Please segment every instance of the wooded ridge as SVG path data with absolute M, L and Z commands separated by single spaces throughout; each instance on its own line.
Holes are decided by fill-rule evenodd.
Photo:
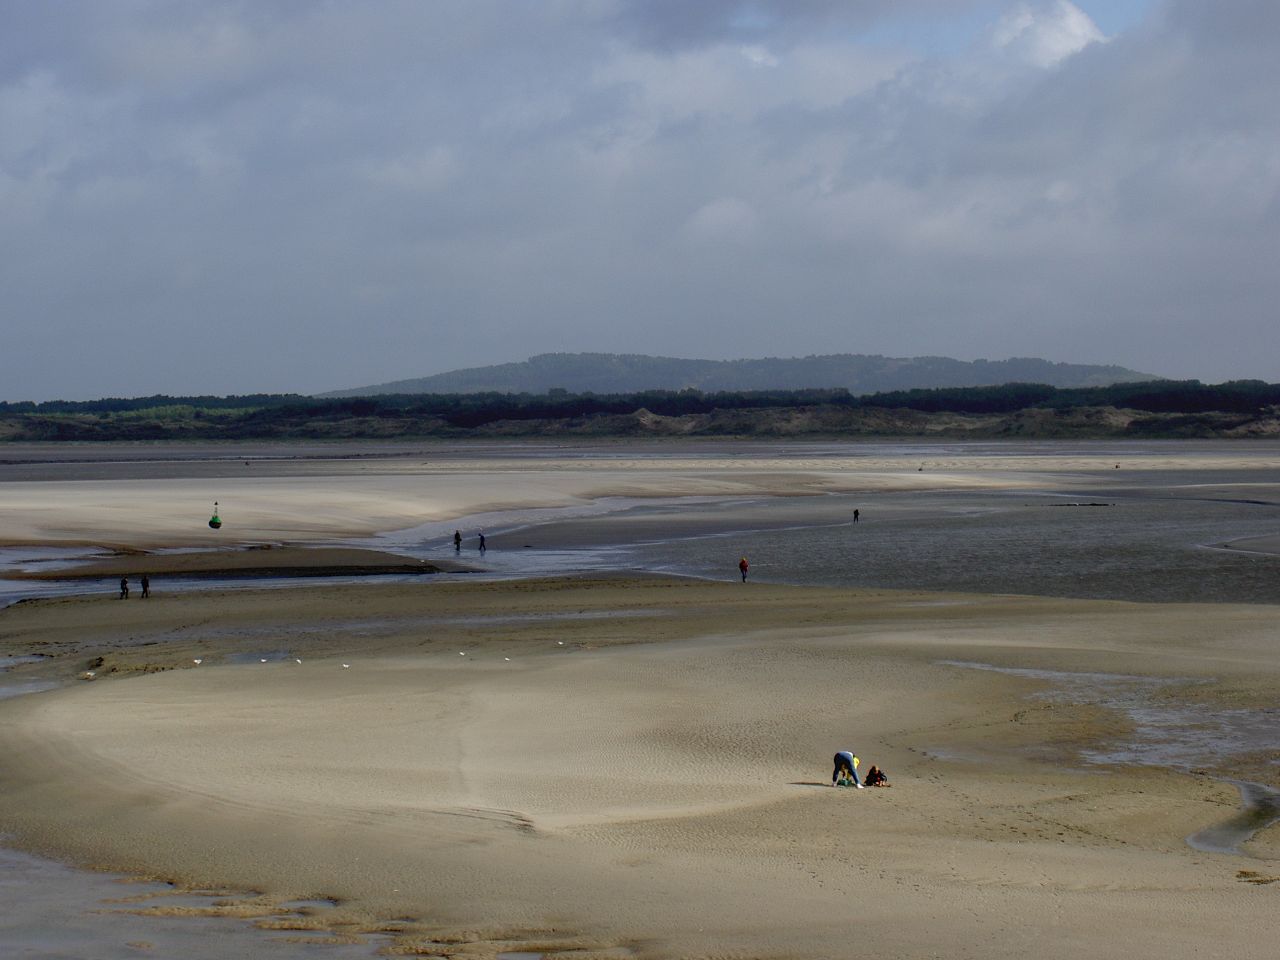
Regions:
M 899 391 L 857 396 L 846 390 L 752 391 L 708 393 L 694 390 L 609 394 L 553 392 L 542 394 L 420 394 L 328 399 L 291 395 L 116 398 L 82 402 L 0 403 L 0 441 L 225 440 L 559 437 L 930 437 L 963 439 L 1081 437 L 1231 437 L 1280 436 L 1280 385 L 1254 381 L 1234 381 L 1217 385 L 1166 380 L 1083 388 L 1060 388 L 1042 384 L 1010 383 L 998 386 Z

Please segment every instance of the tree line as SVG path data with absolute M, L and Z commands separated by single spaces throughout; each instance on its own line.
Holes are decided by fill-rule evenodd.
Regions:
M 164 395 L 84 401 L 0 402 L 0 420 L 8 426 L 0 435 L 13 439 L 67 439 L 230 438 L 325 434 L 327 425 L 361 420 L 368 435 L 413 435 L 416 423 L 424 435 L 447 433 L 459 434 L 502 421 L 569 421 L 634 414 L 642 409 L 668 418 L 728 411 L 816 408 L 909 410 L 923 413 L 1005 414 L 1034 409 L 1061 411 L 1090 407 L 1114 407 L 1153 413 L 1201 414 L 1211 411 L 1255 416 L 1280 406 L 1280 385 L 1246 379 L 1211 385 L 1190 380 L 1145 382 L 1095 387 L 1060 388 L 1041 384 L 1015 383 L 981 387 L 922 389 L 855 395 L 844 389 L 730 391 L 660 390 L 613 394 L 575 393 L 556 389 L 544 394 L 517 393 L 408 394 L 318 399 L 296 394 L 179 397 Z

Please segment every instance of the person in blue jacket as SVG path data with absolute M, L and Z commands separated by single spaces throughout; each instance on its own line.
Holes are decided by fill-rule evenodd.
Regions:
M 860 760 L 851 750 L 838 751 L 834 756 L 834 768 L 832 778 L 832 785 L 837 786 L 841 779 L 848 779 L 859 789 L 864 788 L 858 776 L 857 770 Z

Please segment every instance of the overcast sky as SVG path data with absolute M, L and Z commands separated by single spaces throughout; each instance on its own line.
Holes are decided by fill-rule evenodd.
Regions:
M 1280 4 L 1270 0 L 357 0 L 58 0 L 0 0 L 0 400 L 323 391 L 514 360 L 543 352 L 605 351 L 716 359 L 842 353 L 1115 363 L 1176 378 L 1280 380 Z

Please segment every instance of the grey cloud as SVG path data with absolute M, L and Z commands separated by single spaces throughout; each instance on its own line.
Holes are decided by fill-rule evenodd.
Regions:
M 810 41 L 823 31 L 864 29 L 886 19 L 940 15 L 954 16 L 968 7 L 981 5 L 981 0 L 697 0 L 621 0 L 598 8 L 602 22 L 634 43 L 667 51 L 672 51 L 718 43 L 754 43 L 765 39 L 787 45 Z
M 852 351 L 1112 362 L 1171 375 L 1280 377 L 1264 350 L 1280 283 L 1266 262 L 1277 232 L 1276 22 L 1269 3 L 1163 4 L 1130 32 L 1041 69 L 978 47 L 951 58 L 908 57 L 864 42 L 860 30 L 887 17 L 939 17 L 942 3 L 466 3 L 70 3 L 5 6 L 27 43 L 1 30 L 0 138 L 0 311 L 7 319 L 0 383 L 7 398 L 334 388 L 523 357 L 547 350 L 604 350 L 715 357 Z

